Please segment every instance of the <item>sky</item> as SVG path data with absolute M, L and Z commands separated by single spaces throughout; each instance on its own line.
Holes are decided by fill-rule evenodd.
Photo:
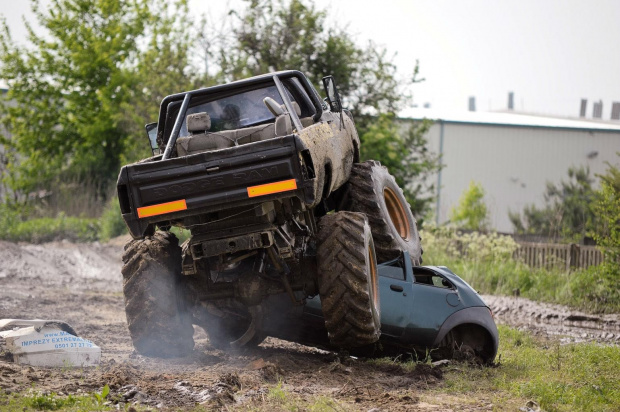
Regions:
M 509 91 L 514 93 L 515 110 L 544 115 L 578 117 L 581 98 L 588 99 L 587 117 L 592 117 L 593 102 L 603 100 L 603 120 L 609 120 L 613 101 L 620 102 L 620 1 L 610 0 L 395 0 L 370 1 L 366 0 L 315 0 L 316 7 L 328 10 L 329 24 L 347 28 L 361 46 L 370 40 L 385 47 L 392 53 L 402 78 L 410 77 L 416 60 L 420 61 L 421 76 L 427 80 L 413 87 L 413 104 L 421 106 L 427 103 L 434 109 L 448 111 L 467 110 L 469 96 L 475 96 L 477 111 L 494 111 L 506 109 Z M 0 0 L 0 14 L 5 16 L 15 39 L 22 42 L 26 34 L 20 15 L 32 20 L 28 1 Z M 213 17 L 223 16 L 229 8 L 241 9 L 244 3 L 239 0 L 189 0 L 193 15 L 205 13 Z

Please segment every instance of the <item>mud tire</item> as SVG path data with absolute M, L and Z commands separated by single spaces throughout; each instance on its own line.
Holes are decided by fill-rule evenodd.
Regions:
M 185 356 L 191 353 L 194 346 L 191 316 L 186 310 L 181 292 L 181 249 L 178 244 L 178 240 L 172 233 L 159 231 L 152 236 L 141 240 L 133 240 L 126 244 L 123 256 L 123 290 L 125 298 L 125 308 L 128 326 L 134 347 L 139 353 L 146 356 L 168 358 Z
M 231 324 L 224 327 L 220 325 L 222 329 L 216 332 L 211 328 L 211 332 L 207 332 L 211 346 L 224 351 L 241 351 L 251 349 L 256 347 L 264 341 L 266 337 L 263 333 L 258 333 L 240 348 L 231 347 L 231 342 L 239 338 L 246 331 L 248 322 L 237 321 L 239 322 Z
M 249 313 L 247 318 L 228 314 L 220 316 L 210 313 L 208 309 L 200 307 L 194 314 L 195 323 L 204 329 L 208 336 L 211 346 L 217 349 L 225 351 L 238 352 L 254 348 L 264 341 L 266 336 L 263 332 L 259 331 L 247 342 L 241 346 L 235 347 L 230 344 L 242 336 L 246 331 L 250 325 L 251 321 Z M 220 308 L 226 306 L 229 302 L 218 302 L 216 305 Z M 233 305 L 238 309 L 240 304 Z
M 375 343 L 380 337 L 380 312 L 377 268 L 372 235 L 366 218 L 363 214 L 350 212 L 338 212 L 322 217 L 319 221 L 317 256 L 319 292 L 325 324 L 331 344 L 343 348 L 353 348 Z
M 380 162 L 371 160 L 353 165 L 350 177 L 347 184 L 349 198 L 345 208 L 347 210 L 363 213 L 367 216 L 372 231 L 378 262 L 383 262 L 398 258 L 403 250 L 407 250 L 414 265 L 420 265 L 422 261 L 421 257 L 423 252 L 415 219 L 401 188 L 397 184 L 394 178 Z

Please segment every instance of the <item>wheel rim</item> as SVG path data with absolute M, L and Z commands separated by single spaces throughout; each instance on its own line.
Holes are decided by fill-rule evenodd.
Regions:
M 370 280 L 371 284 L 370 286 L 373 304 L 376 310 L 379 306 L 378 280 L 377 268 L 375 260 L 374 251 L 374 247 L 369 244 L 368 251 L 370 267 Z
M 410 223 L 406 213 L 406 211 L 402 203 L 394 191 L 390 188 L 384 188 L 384 197 L 388 213 L 392 223 L 399 235 L 405 240 L 409 240 L 411 236 Z

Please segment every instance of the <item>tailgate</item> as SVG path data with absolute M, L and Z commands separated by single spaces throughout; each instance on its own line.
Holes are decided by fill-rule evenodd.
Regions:
M 296 196 L 308 205 L 314 201 L 312 182 L 306 178 L 307 174 L 300 161 L 299 151 L 304 149 L 300 140 L 295 135 L 267 140 L 226 149 L 166 160 L 132 164 L 121 168 L 117 186 L 123 217 L 133 237 L 143 237 L 149 225 L 153 223 L 177 219 L 192 215 L 214 212 L 224 209 L 260 203 L 270 199 Z

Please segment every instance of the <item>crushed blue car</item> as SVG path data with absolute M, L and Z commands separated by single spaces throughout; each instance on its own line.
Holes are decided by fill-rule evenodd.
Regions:
M 471 286 L 445 266 L 413 266 L 407 251 L 403 251 L 398 258 L 377 265 L 380 306 L 381 334 L 379 341 L 371 345 L 348 349 L 350 354 L 368 357 L 410 355 L 422 360 L 430 356 L 433 360 L 454 358 L 484 364 L 492 364 L 498 351 L 498 332 L 491 310 Z M 291 306 L 289 297 L 273 295 L 264 301 L 265 315 L 260 329 L 264 332 L 251 342 L 250 346 L 259 344 L 267 335 L 316 347 L 334 350 L 340 350 L 330 343 L 321 308 L 319 295 L 304 301 L 298 295 L 298 305 Z M 234 334 L 227 335 L 222 347 L 230 349 L 230 337 L 235 338 L 251 328 L 244 322 Z M 213 345 L 218 342 L 209 335 Z
M 379 343 L 373 346 L 374 355 L 387 355 L 406 352 L 416 353 L 422 356 L 429 353 L 432 359 L 458 357 L 487 364 L 492 363 L 497 353 L 499 340 L 498 332 L 491 310 L 473 288 L 445 266 L 413 266 L 406 251 L 399 258 L 378 265 L 381 317 L 381 337 Z M 303 309 L 304 331 L 319 331 L 324 321 L 322 316 L 320 300 L 318 296 L 307 301 Z M 320 344 L 325 342 L 326 332 L 314 333 L 305 333 L 284 337 L 303 343 Z

